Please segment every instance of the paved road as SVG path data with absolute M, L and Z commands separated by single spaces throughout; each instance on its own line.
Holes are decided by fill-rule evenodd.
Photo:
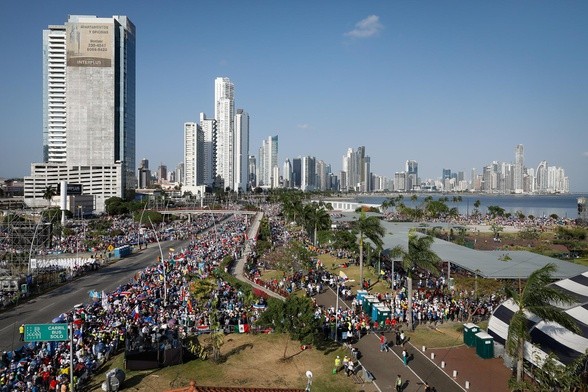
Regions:
M 365 369 L 374 375 L 374 384 L 379 391 L 394 391 L 396 378 L 400 374 L 404 384 L 402 392 L 423 391 L 425 381 L 439 392 L 464 392 L 463 388 L 457 384 L 415 347 L 409 343 L 405 343 L 404 347 L 409 354 L 410 359 L 408 366 L 404 366 L 401 357 L 403 348 L 399 346 L 393 346 L 391 351 L 380 353 L 379 334 L 370 333 L 363 336 L 355 345 L 362 355 L 360 361 Z M 327 307 L 336 306 L 336 293 L 329 288 L 323 293 L 316 296 L 317 303 Z M 388 342 L 393 342 L 393 337 L 391 333 L 385 335 Z M 339 305 L 349 307 L 350 304 L 339 299 Z
M 0 314 L 0 350 L 14 350 L 20 346 L 18 330 L 21 323 L 29 324 L 40 323 L 48 323 L 60 314 L 69 311 L 77 304 L 90 302 L 88 291 L 95 290 L 99 292 L 103 290 L 107 292 L 112 291 L 122 284 L 128 283 L 136 272 L 156 263 L 157 257 L 160 253 L 158 244 L 150 244 L 148 248 L 104 267 L 95 272 L 76 279 L 47 293 L 15 307 Z M 178 249 L 186 245 L 189 241 L 165 241 L 160 244 L 165 255 L 169 247 Z

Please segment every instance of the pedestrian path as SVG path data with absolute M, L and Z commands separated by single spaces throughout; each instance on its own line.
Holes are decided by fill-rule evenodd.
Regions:
M 251 253 L 251 244 L 248 239 L 245 243 L 245 247 L 241 257 L 237 262 L 232 272 L 231 273 L 239 280 L 245 282 L 249 284 L 253 287 L 258 289 L 268 294 L 269 296 L 283 300 L 285 300 L 284 297 L 270 290 L 251 281 L 245 277 L 244 272 L 244 268 L 248 257 Z M 256 238 L 259 230 L 260 223 L 263 217 L 263 212 L 259 212 L 255 214 L 255 215 L 248 231 L 247 235 L 249 239 Z
M 367 333 L 354 345 L 361 353 L 360 361 L 363 367 L 369 371 L 374 377 L 374 384 L 379 391 L 395 391 L 395 385 L 398 374 L 403 380 L 403 392 L 424 391 L 426 382 L 437 391 L 450 392 L 462 392 L 466 390 L 458 384 L 433 362 L 427 359 L 418 349 L 408 342 L 404 346 L 390 345 L 392 351 L 380 352 L 379 333 Z M 316 296 L 317 304 L 327 307 L 336 306 L 337 297 L 334 291 L 329 288 L 323 293 Z M 409 357 L 408 366 L 404 365 L 401 354 L 403 349 L 407 350 Z M 387 342 L 392 343 L 394 338 L 393 333 L 386 333 Z M 348 302 L 342 302 L 348 307 Z

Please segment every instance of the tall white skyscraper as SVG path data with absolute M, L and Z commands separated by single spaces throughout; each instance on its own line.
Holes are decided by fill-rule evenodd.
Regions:
M 249 114 L 242 109 L 238 109 L 234 122 L 234 177 L 234 183 L 233 190 L 237 191 L 240 189 L 243 191 L 247 191 L 248 183 L 248 167 L 249 145 Z
M 225 77 L 217 77 L 215 80 L 215 118 L 217 122 L 216 153 L 216 175 L 219 176 L 223 184 L 223 188 L 234 186 L 234 119 L 235 115 L 234 96 L 234 86 L 230 79 Z
M 66 68 L 66 26 L 52 25 L 43 31 L 43 161 L 49 163 L 66 164 Z
M 514 193 L 523 193 L 524 187 L 523 188 L 524 168 L 524 153 L 523 144 L 518 144 L 515 149 L 515 161 L 513 177 L 514 177 Z
M 288 159 L 284 162 L 283 167 L 283 181 L 284 185 L 282 185 L 286 188 L 291 188 L 293 187 L 292 174 L 292 166 L 291 161 Z
M 192 122 L 186 122 L 184 126 L 184 185 L 189 186 L 194 186 L 203 185 L 204 181 L 204 134 L 199 124 Z
M 104 17 L 71 15 L 65 25 L 50 25 L 43 33 L 43 164 L 33 164 L 30 177 L 25 178 L 25 201 L 30 205 L 38 204 L 34 199 L 41 198 L 45 188 L 49 186 L 56 188 L 61 181 L 82 184 L 82 193 L 95 196 L 94 211 L 104 211 L 104 200 L 112 196 L 125 197 L 124 192 L 136 186 L 135 163 L 135 25 L 125 16 Z
M 262 145 L 259 150 L 258 173 L 258 185 L 262 186 L 271 187 L 275 182 L 271 179 L 275 176 L 274 167 L 278 167 L 278 135 L 275 136 L 271 136 L 264 140 L 263 139 Z
M 370 169 L 370 157 L 365 155 L 365 147 L 360 145 L 355 153 L 351 147 L 347 151 L 346 155 L 343 156 L 342 161 L 342 168 L 341 191 L 347 191 L 351 190 L 358 191 L 366 191 L 370 189 L 371 176 Z

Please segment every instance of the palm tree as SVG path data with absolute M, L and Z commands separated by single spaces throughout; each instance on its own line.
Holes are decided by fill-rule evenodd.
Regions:
M 506 344 L 507 349 L 509 354 L 517 357 L 517 368 L 516 379 L 517 383 L 521 383 L 524 362 L 525 342 L 531 339 L 526 313 L 530 313 L 537 316 L 546 321 L 553 321 L 573 332 L 579 333 L 579 329 L 570 316 L 561 308 L 555 305 L 570 305 L 575 301 L 570 295 L 557 289 L 557 287 L 549 284 L 553 281 L 552 275 L 557 269 L 556 264 L 550 263 L 531 273 L 522 291 L 518 292 L 510 287 L 505 288 L 506 296 L 517 305 L 518 309 L 514 314 L 510 322 Z
M 313 237 L 313 246 L 314 244 L 316 247 L 317 233 L 318 230 L 327 230 L 330 226 L 330 215 L 326 211 L 325 206 L 318 203 L 314 202 L 305 205 L 303 211 L 307 230 L 310 232 L 312 229 Z
M 358 233 L 359 239 L 360 265 L 360 285 L 363 285 L 363 244 L 364 238 L 369 239 L 377 248 L 381 248 L 383 244 L 383 238 L 385 234 L 385 230 L 379 218 L 375 216 L 366 217 L 365 213 L 362 212 L 358 220 L 354 222 L 354 230 Z
M 303 211 L 304 207 L 302 203 L 302 196 L 296 193 L 289 192 L 284 194 L 281 198 L 282 206 L 282 210 L 284 214 L 289 221 L 294 221 L 298 223 L 297 219 L 303 219 Z
M 436 274 L 438 271 L 437 265 L 440 260 L 439 256 L 434 252 L 430 248 L 434 240 L 432 236 L 422 236 L 413 232 L 409 234 L 408 243 L 408 252 L 399 246 L 392 249 L 390 253 L 391 257 L 401 257 L 403 266 L 407 273 L 407 281 L 408 311 L 407 318 L 409 323 L 409 327 L 412 331 L 412 283 L 413 275 L 416 269 L 427 270 Z
M 52 198 L 54 196 L 57 194 L 55 189 L 51 186 L 47 186 L 43 194 L 43 198 L 49 202 Z

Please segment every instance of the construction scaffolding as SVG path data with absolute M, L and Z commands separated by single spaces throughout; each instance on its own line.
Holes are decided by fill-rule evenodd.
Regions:
M 40 218 L 33 220 L 28 216 L 17 214 L 11 214 L 4 216 L 0 222 L 0 268 L 4 274 L 15 276 L 26 274 L 28 272 L 30 259 L 37 257 L 38 254 L 45 254 L 46 250 L 51 248 L 52 242 L 52 232 L 53 228 L 52 224 L 43 222 Z

